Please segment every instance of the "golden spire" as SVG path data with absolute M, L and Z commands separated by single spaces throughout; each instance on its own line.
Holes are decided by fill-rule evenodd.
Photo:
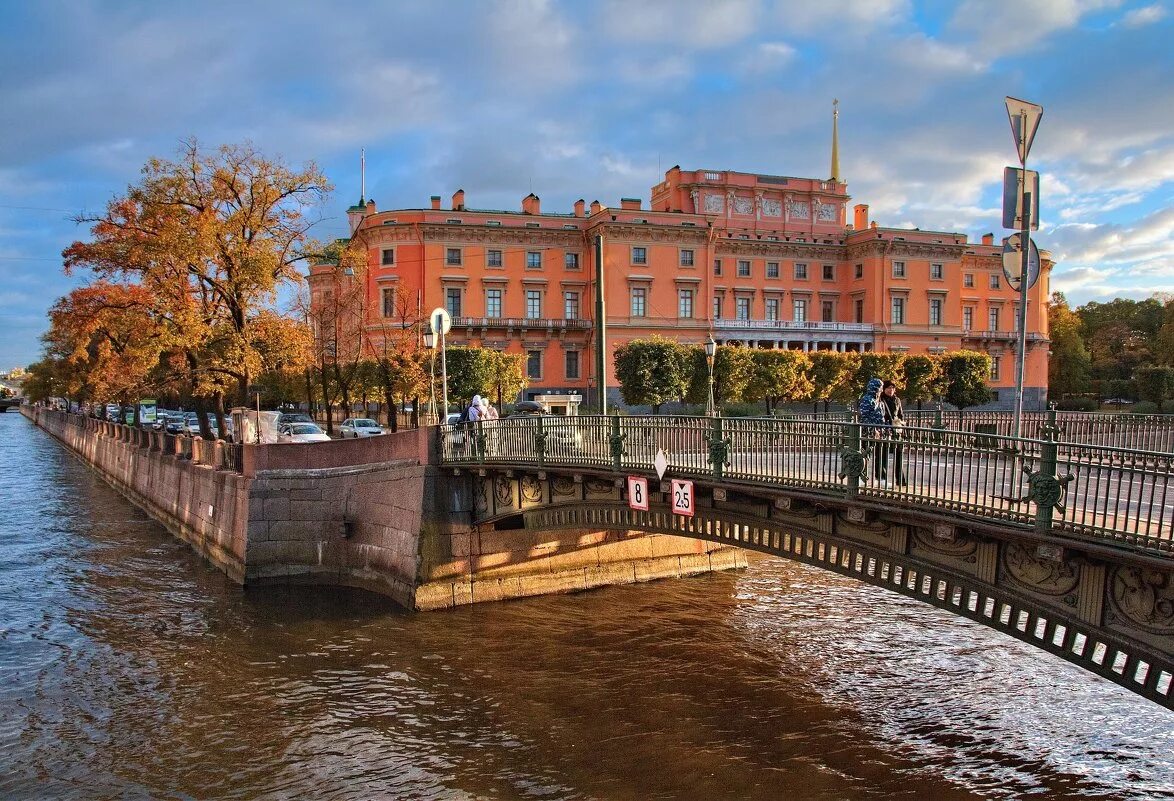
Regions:
M 831 155 L 831 171 L 830 180 L 837 183 L 843 183 L 840 173 L 838 150 L 838 99 L 833 99 L 833 125 Z

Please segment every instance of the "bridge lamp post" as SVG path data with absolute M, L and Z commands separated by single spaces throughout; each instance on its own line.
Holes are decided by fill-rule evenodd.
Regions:
M 437 344 L 437 335 L 430 329 L 423 334 L 423 341 L 426 348 L 430 350 L 430 397 L 429 406 L 433 424 L 438 426 L 439 422 L 437 414 L 436 402 L 435 379 L 435 351 Z
M 706 415 L 712 417 L 716 414 L 714 395 L 714 364 L 717 344 L 710 335 L 704 346 L 708 373 L 708 393 L 706 409 Z

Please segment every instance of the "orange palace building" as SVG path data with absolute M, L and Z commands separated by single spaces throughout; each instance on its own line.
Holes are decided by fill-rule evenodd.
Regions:
M 971 244 L 964 234 L 879 227 L 861 203 L 850 209 L 846 183 L 839 178 L 833 149 L 833 177 L 827 180 L 673 167 L 651 191 L 650 204 L 624 197 L 617 208 L 579 200 L 569 213 L 543 212 L 539 196 L 527 194 L 517 212 L 468 208 L 463 189 L 455 192 L 447 209 L 435 195 L 428 208 L 379 211 L 370 199 L 348 209 L 351 233 L 367 247 L 369 268 L 365 277 L 367 339 L 375 351 L 389 318 L 423 320 L 434 307 L 445 307 L 454 320 L 447 344 L 481 346 L 526 354 L 530 385 L 524 395 L 574 394 L 595 398 L 593 343 L 596 237 L 602 236 L 607 333 L 609 402 L 619 400 L 610 351 L 627 341 L 656 334 L 699 345 L 712 335 L 717 342 L 760 348 L 849 351 L 940 352 L 965 348 L 989 353 L 994 361 L 990 383 L 997 399 L 986 408 L 1009 408 L 1013 402 L 1018 297 L 1003 277 L 1000 246 L 988 235 Z M 1043 273 L 1028 299 L 1025 409 L 1042 408 L 1046 396 L 1048 343 L 1046 334 L 1049 261 L 1044 256 Z M 312 308 L 344 280 L 331 265 L 314 265 L 309 274 Z

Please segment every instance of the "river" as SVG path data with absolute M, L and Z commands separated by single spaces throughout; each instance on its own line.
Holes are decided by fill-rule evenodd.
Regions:
M 784 560 L 756 559 L 747 570 L 426 614 L 405 614 L 385 599 L 359 591 L 301 588 L 242 591 L 18 414 L 0 416 L 0 799 L 1013 799 L 1174 799 L 1174 714 L 1025 644 L 900 596 Z

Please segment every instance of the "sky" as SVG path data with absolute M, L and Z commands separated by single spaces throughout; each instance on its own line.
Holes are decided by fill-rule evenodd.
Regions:
M 1004 235 L 1000 225 L 1002 168 L 1018 163 L 1004 105 L 1006 94 L 1041 104 L 1045 111 L 1027 165 L 1041 172 L 1041 227 L 1034 239 L 1058 261 L 1051 284 L 1074 304 L 1174 290 L 1174 0 L 931 0 L 595 0 L 589 3 L 548 0 L 328 3 L 311 0 L 165 2 L 129 0 L 0 0 L 0 371 L 36 360 L 50 304 L 89 277 L 62 275 L 60 251 L 89 232 L 73 220 L 124 194 L 149 157 L 171 157 L 188 137 L 210 146 L 247 141 L 293 165 L 316 162 L 336 187 L 313 234 L 324 239 L 345 234 L 345 209 L 360 197 L 359 149 L 366 149 L 366 189 L 381 209 L 422 207 L 463 187 L 470 208 L 516 209 L 531 190 L 542 198 L 543 210 L 569 212 L 576 198 L 617 206 L 621 197 L 647 198 L 669 167 L 828 177 L 832 99 L 840 99 L 840 168 L 854 203 L 867 203 L 879 225 Z

